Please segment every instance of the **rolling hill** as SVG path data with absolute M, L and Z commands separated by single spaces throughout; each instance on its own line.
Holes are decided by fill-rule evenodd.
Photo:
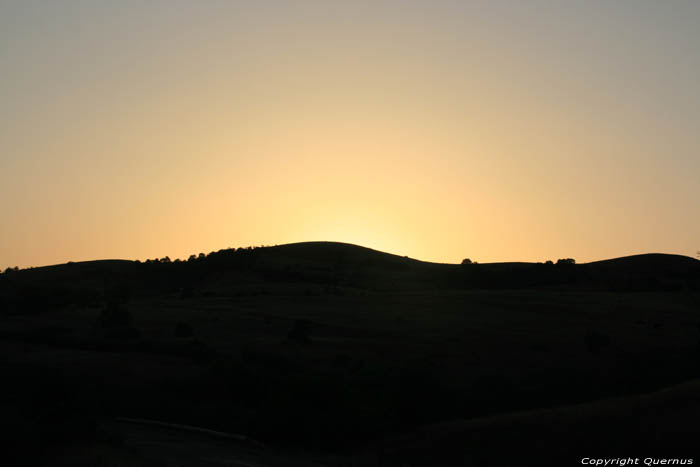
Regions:
M 334 242 L 303 242 L 278 246 L 219 250 L 188 261 L 163 262 L 159 260 L 141 262 L 122 260 L 102 260 L 72 263 L 27 269 L 10 273 L 7 279 L 14 285 L 43 285 L 77 284 L 100 286 L 114 282 L 130 283 L 142 289 L 138 284 L 151 281 L 154 286 L 158 278 L 167 276 L 182 286 L 210 281 L 218 282 L 230 275 L 246 281 L 307 282 L 375 289 L 458 288 L 516 288 L 575 283 L 579 286 L 588 286 L 638 289 L 642 288 L 696 286 L 700 275 L 700 261 L 685 256 L 662 254 L 644 254 L 574 265 L 562 265 L 516 262 L 461 265 L 425 262 L 350 244 Z
M 599 433 L 619 434 L 619 446 L 645 445 L 663 420 L 675 425 L 676 435 L 658 438 L 659 448 L 688 448 L 694 428 L 676 410 L 683 405 L 696 409 L 688 390 L 662 390 L 700 377 L 700 261 L 676 255 L 642 255 L 583 264 L 502 263 L 457 265 L 429 263 L 343 243 L 311 242 L 277 246 L 222 250 L 185 261 L 91 261 L 15 271 L 0 274 L 0 340 L 6 381 L 0 394 L 0 407 L 15 426 L 12 448 L 34 453 L 26 465 L 46 461 L 70 440 L 80 440 L 78 450 L 105 442 L 121 450 L 100 427 L 119 417 L 154 420 L 246 435 L 293 457 L 293 452 L 323 452 L 343 465 L 372 465 L 364 455 L 402 465 L 409 459 L 436 460 L 442 452 L 461 456 L 451 443 L 468 446 L 477 465 L 487 465 L 488 453 L 500 444 L 515 450 L 525 442 L 558 444 L 557 456 L 577 455 L 576 445 L 603 446 Z M 574 439 L 559 434 L 568 425 L 578 426 Z M 456 457 L 442 457 L 446 465 Z

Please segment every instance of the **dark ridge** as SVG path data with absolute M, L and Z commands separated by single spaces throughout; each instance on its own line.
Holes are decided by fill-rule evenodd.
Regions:
M 323 241 L 315 241 L 313 242 L 307 242 L 289 243 L 281 245 L 277 245 L 263 248 L 270 253 L 276 253 L 282 256 L 304 259 L 303 258 L 318 260 L 334 260 L 341 259 L 345 261 L 358 261 L 381 258 L 386 260 L 401 261 L 403 262 L 408 261 L 418 263 L 424 263 L 424 261 L 409 258 L 406 256 L 401 256 L 350 243 Z
M 376 250 L 370 248 L 348 243 L 325 241 L 313 241 L 309 242 L 302 242 L 266 247 L 263 248 L 266 254 L 295 259 L 306 260 L 336 262 L 349 262 L 380 261 L 402 263 L 410 263 L 417 264 L 426 262 Z
M 114 259 L 106 259 L 104 260 L 93 260 L 77 262 L 71 262 L 59 264 L 21 269 L 15 272 L 34 278 L 39 279 L 45 278 L 52 279 L 59 277 L 66 278 L 75 277 L 83 275 L 91 275 L 112 272 L 128 272 L 132 270 L 134 265 L 139 263 L 130 260 Z
M 700 387 L 700 380 L 695 379 L 688 382 L 637 395 L 596 400 L 580 404 L 501 414 L 464 420 L 458 420 L 421 427 L 420 431 L 386 442 L 382 448 L 387 464 L 409 466 L 438 465 L 452 466 L 475 465 L 572 465 L 574 460 L 584 459 L 592 451 L 614 457 L 620 453 L 635 452 L 644 446 L 645 455 L 665 456 L 672 452 L 676 457 L 691 456 L 698 451 L 691 448 L 696 442 L 694 433 L 667 426 L 662 418 L 668 416 L 664 409 L 673 405 L 685 407 L 674 419 L 674 423 L 684 426 L 692 426 L 700 404 L 697 394 Z M 640 425 L 655 427 L 636 437 L 628 437 L 621 433 L 636 433 Z M 464 445 L 464 440 L 479 439 L 467 449 Z M 609 420 L 617 421 L 611 427 Z M 575 440 L 586 440 L 579 444 Z M 512 448 L 504 450 L 503 445 Z
M 6 272 L 0 275 L 0 305 L 11 312 L 22 310 L 40 311 L 64 307 L 73 303 L 81 305 L 107 300 L 152 296 L 164 293 L 179 293 L 186 297 L 197 289 L 216 289 L 218 293 L 243 294 L 242 288 L 263 293 L 282 294 L 301 287 L 311 293 L 319 287 L 339 293 L 354 291 L 377 292 L 435 290 L 522 289 L 548 287 L 574 287 L 578 289 L 640 292 L 645 291 L 700 290 L 700 261 L 679 255 L 652 254 L 632 256 L 576 265 L 573 260 L 560 260 L 555 263 L 528 263 L 444 264 L 425 262 L 346 243 L 330 242 L 304 242 L 275 246 L 224 249 L 206 254 L 193 255 L 185 261 L 166 258 L 143 261 L 103 260 L 71 263 Z
M 700 355 L 700 261 L 676 255 L 641 255 L 583 264 L 565 258 L 546 263 L 436 264 L 338 242 L 311 242 L 265 247 L 225 249 L 180 260 L 165 258 L 142 261 L 100 260 L 7 271 L 0 275 L 0 344 L 6 371 L 0 403 L 9 425 L 19 427 L 10 438 L 18 453 L 33 453 L 24 465 L 39 465 L 39 450 L 50 460 L 55 449 L 80 439 L 85 450 L 105 439 L 128 439 L 129 429 L 120 427 L 113 438 L 97 427 L 114 418 L 148 419 L 250 436 L 277 450 L 326 451 L 341 456 L 368 446 L 391 465 L 575 465 L 574 449 L 582 446 L 600 456 L 608 438 L 631 448 L 658 439 L 644 427 L 659 424 L 674 428 L 661 441 L 671 448 L 676 438 L 686 447 L 695 439 L 698 407 L 688 395 L 697 390 L 665 393 L 649 399 L 634 396 L 697 378 Z M 520 456 L 531 443 L 556 446 L 563 459 L 551 453 L 499 463 L 491 453 Z M 380 440 L 421 430 L 416 441 L 382 444 Z M 378 465 L 348 460 L 340 465 Z M 573 405 L 598 400 L 602 404 Z
M 400 265 L 443 267 L 451 268 L 459 264 L 429 262 L 385 252 L 349 243 L 326 241 L 310 241 L 270 246 L 224 249 L 207 253 L 206 258 L 243 251 L 254 251 L 267 260 L 285 262 L 295 261 L 333 264 L 386 265 Z M 648 253 L 594 261 L 577 265 L 609 270 L 660 271 L 693 271 L 700 267 L 700 261 L 691 257 L 674 254 Z M 21 269 L 17 272 L 34 275 L 53 274 L 59 271 L 73 275 L 118 271 L 130 271 L 133 265 L 141 263 L 137 261 L 116 259 L 105 259 L 66 263 Z M 493 270 L 516 269 L 525 269 L 542 263 L 522 262 L 506 262 L 482 263 L 477 265 Z
M 686 271 L 700 267 L 700 261 L 691 257 L 673 254 L 648 253 L 591 262 L 585 264 L 593 267 L 613 269 L 612 268 L 635 270 L 635 271 L 646 270 Z

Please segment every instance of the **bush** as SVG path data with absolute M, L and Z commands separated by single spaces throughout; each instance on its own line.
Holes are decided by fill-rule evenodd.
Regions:
M 139 331 L 133 325 L 133 321 L 131 313 L 125 309 L 122 305 L 115 302 L 108 302 L 106 306 L 102 309 L 98 322 L 98 329 L 103 333 L 104 337 L 111 338 L 134 338 L 140 335 Z

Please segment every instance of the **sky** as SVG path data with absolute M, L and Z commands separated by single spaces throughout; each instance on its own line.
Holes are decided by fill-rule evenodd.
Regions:
M 692 0 L 578 1 L 336 1 L 100 0 L 0 0 L 0 268 L 37 266 L 90 259 L 178 257 L 225 248 L 321 240 L 348 242 L 423 260 L 441 262 L 546 261 L 570 256 L 580 262 L 651 252 L 695 255 L 700 246 L 700 2 Z

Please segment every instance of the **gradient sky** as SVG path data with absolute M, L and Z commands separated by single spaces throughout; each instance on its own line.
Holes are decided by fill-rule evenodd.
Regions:
M 646 252 L 676 253 L 694 256 L 700 241 L 700 4 L 695 0 L 576 1 L 245 1 L 62 1 L 0 0 L 0 266 L 34 266 L 87 259 L 177 257 L 231 247 L 317 240 L 345 241 L 424 260 L 456 263 L 466 257 L 479 261 L 538 261 L 572 256 L 581 262 Z

